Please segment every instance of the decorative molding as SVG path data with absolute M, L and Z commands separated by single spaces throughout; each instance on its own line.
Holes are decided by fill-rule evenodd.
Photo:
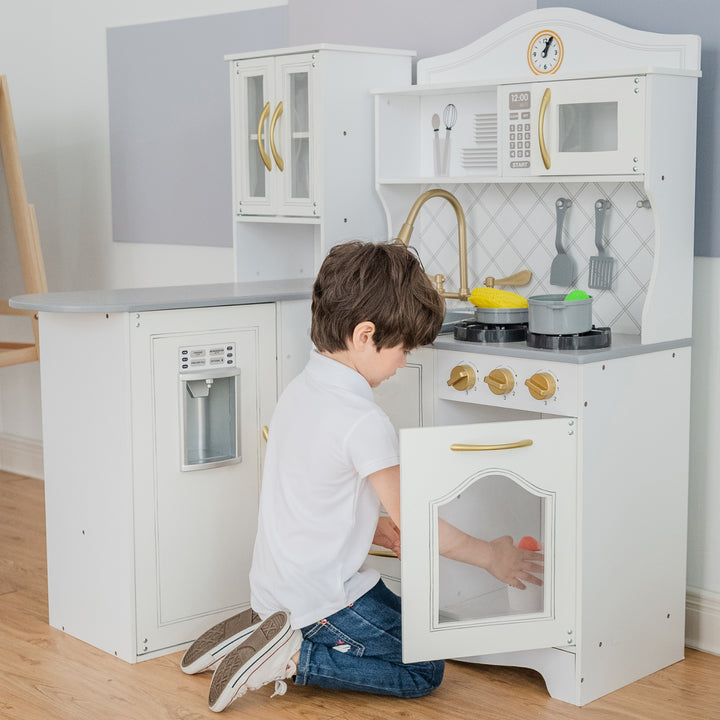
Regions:
M 688 587 L 686 598 L 686 646 L 706 652 L 720 655 L 720 594 L 697 588 Z
M 0 434 L 0 469 L 9 472 L 33 478 L 44 479 L 43 448 L 41 441 L 8 434 Z
M 503 69 L 503 78 L 538 80 L 527 62 L 528 45 L 538 32 L 553 32 L 563 39 L 564 61 L 552 78 L 559 79 L 578 74 L 597 75 L 598 58 L 602 58 L 602 69 L 605 74 L 611 74 L 653 70 L 682 72 L 699 75 L 701 42 L 698 35 L 662 34 L 637 30 L 579 10 L 563 7 L 539 9 L 517 16 L 470 44 L 453 52 L 420 60 L 417 65 L 417 85 L 450 82 L 495 82 L 498 67 Z

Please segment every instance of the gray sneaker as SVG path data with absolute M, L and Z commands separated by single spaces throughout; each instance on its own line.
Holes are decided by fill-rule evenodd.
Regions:
M 292 629 L 288 615 L 284 612 L 277 612 L 265 620 L 249 638 L 225 657 L 214 672 L 209 693 L 209 706 L 212 711 L 219 712 L 223 710 L 232 702 L 246 693 L 248 689 L 255 690 L 271 682 L 276 681 L 275 694 L 284 694 L 287 685 L 282 681 L 296 673 L 296 667 L 291 657 L 299 650 L 302 642 L 302 631 Z
M 200 673 L 216 665 L 228 654 L 236 648 L 258 628 L 261 622 L 261 617 L 250 608 L 219 623 L 210 628 L 194 641 L 186 651 L 181 661 L 181 669 L 188 674 Z

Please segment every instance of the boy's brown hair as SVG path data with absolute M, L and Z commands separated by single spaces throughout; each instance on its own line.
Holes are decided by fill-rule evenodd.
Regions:
M 439 332 L 444 318 L 445 302 L 431 284 L 418 258 L 405 245 L 354 241 L 335 246 L 330 250 L 321 267 L 313 287 L 311 340 L 319 351 L 334 352 L 345 350 L 356 326 L 363 321 L 371 321 L 375 326 L 373 341 L 378 349 L 402 345 L 409 350 L 432 342 Z

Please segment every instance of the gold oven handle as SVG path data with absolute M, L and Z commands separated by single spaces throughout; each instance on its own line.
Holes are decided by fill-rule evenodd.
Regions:
M 397 558 L 398 556 L 396 553 L 390 550 L 369 550 L 367 554 L 371 556 L 382 557 Z
M 452 444 L 450 448 L 453 451 L 489 451 L 511 449 L 533 446 L 533 441 L 530 439 L 526 439 L 511 443 L 488 445 Z
M 546 88 L 540 106 L 538 124 L 538 134 L 540 150 L 545 168 L 550 170 L 551 164 L 550 157 L 545 144 L 544 131 L 544 121 L 547 108 L 551 98 L 551 93 L 550 88 Z
M 269 431 L 268 426 L 263 426 L 262 429 L 262 435 L 265 441 L 267 442 L 269 434 Z
M 262 133 L 264 123 L 270 113 L 270 104 L 268 101 L 264 107 L 259 119 L 257 137 L 259 151 L 264 164 L 269 172 L 272 168 L 272 167 L 270 158 L 264 148 Z
M 276 124 L 283 111 L 283 102 L 280 100 L 272 116 L 270 127 L 270 141 L 271 151 L 278 168 L 281 172 L 284 170 L 284 163 L 282 158 L 279 153 L 275 144 L 275 130 Z

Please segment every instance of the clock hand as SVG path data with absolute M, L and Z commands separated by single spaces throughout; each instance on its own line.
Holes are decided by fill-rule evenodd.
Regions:
M 541 55 L 543 58 L 547 57 L 550 45 L 554 39 L 554 38 L 555 37 L 551 36 L 547 39 L 545 46 L 545 47 Z

